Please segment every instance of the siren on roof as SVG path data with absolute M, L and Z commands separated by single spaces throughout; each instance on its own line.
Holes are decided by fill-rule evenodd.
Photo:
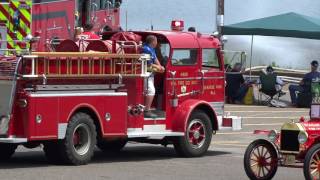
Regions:
M 173 20 L 171 23 L 171 27 L 172 31 L 183 31 L 184 29 L 184 21 L 180 20 Z

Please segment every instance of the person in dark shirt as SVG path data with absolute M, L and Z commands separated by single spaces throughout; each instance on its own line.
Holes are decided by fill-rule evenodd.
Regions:
M 248 87 L 245 83 L 245 81 L 242 74 L 241 73 L 241 69 L 242 65 L 240 63 L 236 63 L 231 71 L 226 74 L 226 81 L 227 83 L 226 88 L 227 92 L 226 92 L 228 99 L 229 103 L 238 103 L 242 101 L 248 89 Z
M 311 92 L 311 83 L 312 81 L 317 79 L 320 78 L 320 74 L 318 71 L 319 62 L 315 60 L 311 62 L 311 72 L 310 72 L 306 74 L 305 75 L 299 85 L 290 85 L 289 88 L 292 105 L 296 105 L 297 103 L 297 93 L 300 92 Z

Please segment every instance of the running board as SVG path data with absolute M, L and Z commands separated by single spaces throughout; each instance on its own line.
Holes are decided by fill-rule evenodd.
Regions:
M 182 132 L 174 132 L 167 130 L 162 130 L 158 127 L 153 130 L 153 131 L 149 128 L 144 128 L 144 130 L 141 128 L 129 128 L 127 132 L 128 139 L 129 138 L 140 138 L 160 139 L 165 137 L 174 136 L 184 136 L 184 133 Z M 157 126 L 156 124 L 155 126 Z
M 7 138 L 0 138 L 0 143 L 18 143 L 16 144 L 22 143 L 26 143 L 27 142 L 27 138 L 20 138 L 11 137 Z

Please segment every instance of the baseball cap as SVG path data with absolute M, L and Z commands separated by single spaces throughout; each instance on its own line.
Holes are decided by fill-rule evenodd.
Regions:
M 319 63 L 317 62 L 319 61 L 313 60 L 311 63 L 312 66 L 317 67 L 318 67 Z

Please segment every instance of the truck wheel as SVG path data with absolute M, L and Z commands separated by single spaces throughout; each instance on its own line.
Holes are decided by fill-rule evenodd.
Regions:
M 178 155 L 185 157 L 198 157 L 204 155 L 207 151 L 210 145 L 212 136 L 212 126 L 210 122 L 210 119 L 206 113 L 202 111 L 194 111 L 191 115 L 188 121 L 187 128 L 184 136 L 178 137 L 174 140 L 174 147 Z
M 111 140 L 107 140 L 101 139 L 103 140 L 99 140 L 97 144 L 97 147 L 101 150 L 105 152 L 117 152 L 123 149 L 127 143 L 127 140 L 125 139 Z
M 17 146 L 16 144 L 12 144 L 0 143 L 0 161 L 2 161 L 10 159 L 15 152 L 16 148 L 17 150 Z
M 304 175 L 306 180 L 320 179 L 320 144 L 317 144 L 315 145 L 307 151 L 307 153 L 305 157 L 304 166 Z
M 69 122 L 67 127 L 65 139 L 59 144 L 59 149 L 62 156 L 64 162 L 75 165 L 83 165 L 88 163 L 91 159 L 94 153 L 94 149 L 96 144 L 96 137 L 97 135 L 95 126 L 92 118 L 87 114 L 81 112 L 74 115 Z
M 261 139 L 252 142 L 247 148 L 244 157 L 244 165 L 245 171 L 248 177 L 252 180 L 268 180 L 273 178 L 277 170 L 278 166 L 278 156 L 276 151 L 274 147 L 268 141 Z

